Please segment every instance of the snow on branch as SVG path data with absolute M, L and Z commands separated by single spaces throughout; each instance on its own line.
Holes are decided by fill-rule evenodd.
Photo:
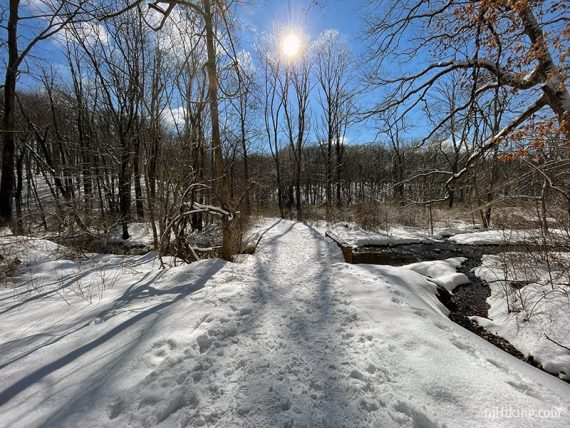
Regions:
M 186 211 L 185 209 L 180 215 L 190 215 L 194 213 L 204 212 L 209 214 L 216 215 L 222 217 L 226 217 L 229 221 L 233 220 L 233 215 L 231 212 L 224 209 L 223 208 L 209 205 L 202 204 L 195 202 L 184 203 L 184 207 L 189 209 Z

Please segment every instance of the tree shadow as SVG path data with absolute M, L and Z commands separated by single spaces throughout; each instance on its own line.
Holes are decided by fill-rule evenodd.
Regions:
M 166 273 L 165 269 L 158 272 L 148 272 L 140 279 L 133 283 L 111 307 L 99 313 L 95 318 L 101 321 L 106 321 L 122 312 L 124 308 L 134 301 L 152 296 L 173 293 L 178 294 L 181 290 L 164 290 L 156 289 L 151 285 L 157 281 Z M 9 354 L 11 348 L 20 348 L 28 346 L 46 337 L 50 338 L 41 343 L 0 365 L 0 370 L 26 357 L 43 348 L 56 343 L 68 336 L 77 332 L 89 326 L 93 321 L 92 316 L 88 315 L 88 321 L 83 323 L 79 327 L 66 331 L 65 333 L 55 332 L 49 332 L 40 334 L 36 334 L 23 338 L 0 344 L 0 355 L 4 355 Z M 86 275 L 84 274 L 76 277 L 76 280 Z M 69 284 L 73 283 L 73 280 L 68 280 Z
M 238 355 L 246 362 L 236 375 L 239 392 L 237 406 L 254 409 L 252 413 L 227 412 L 228 422 L 224 417 L 216 423 L 245 425 L 262 421 L 270 427 L 290 423 L 292 414 L 296 423 L 308 426 L 348 425 L 359 409 L 353 405 L 354 398 L 347 389 L 345 377 L 341 369 L 348 356 L 337 329 L 339 325 L 339 302 L 335 295 L 334 276 L 329 267 L 331 262 L 342 261 L 340 250 L 333 244 L 329 244 L 316 229 L 301 223 L 282 224 L 280 219 L 263 232 L 263 244 L 253 256 L 257 260 L 253 273 L 256 283 L 249 291 L 253 312 L 239 319 L 237 328 L 240 339 Z M 0 407 L 34 384 L 82 357 L 82 362 L 73 366 L 75 370 L 88 372 L 81 380 L 79 390 L 74 393 L 72 399 L 56 409 L 41 426 L 54 426 L 71 414 L 87 409 L 99 394 L 105 393 L 105 387 L 126 363 L 137 347 L 147 343 L 161 317 L 148 317 L 154 314 L 160 315 L 170 306 L 204 287 L 208 280 L 224 266 L 224 261 L 215 261 L 201 277 L 187 285 L 176 285 L 168 289 L 155 288 L 156 277 L 147 275 L 127 289 L 112 306 L 99 313 L 96 317 L 105 320 L 128 310 L 128 303 L 152 296 L 173 296 L 169 300 L 155 304 L 136 313 L 99 337 L 29 374 L 0 392 Z M 120 348 L 106 351 L 105 364 L 101 366 L 88 358 L 97 356 L 97 352 L 91 352 L 134 325 L 140 325 L 136 330 L 137 337 L 129 338 Z M 232 337 L 220 338 L 214 346 L 191 360 L 192 364 L 209 366 L 226 351 L 219 354 L 215 349 L 234 346 Z M 309 233 L 312 239 L 296 244 L 289 234 L 297 227 L 300 233 Z M 268 353 L 267 345 L 271 341 L 280 342 L 283 346 Z M 204 400 L 201 405 L 207 408 L 215 404 L 216 397 L 212 396 L 211 401 Z M 308 393 L 292 389 L 300 385 L 304 386 Z M 167 279 L 176 284 L 182 277 Z M 273 330 L 267 326 L 273 323 L 279 328 Z M 188 369 L 189 360 L 185 360 L 183 368 Z M 97 365 L 97 369 L 88 370 L 90 365 Z M 50 401 L 49 390 L 44 402 Z M 268 375 L 267 379 L 260 378 L 260 374 Z M 272 389 L 260 389 L 260 384 Z M 295 252 L 284 255 L 283 250 Z M 260 339 L 259 331 L 266 336 Z M 282 371 L 282 380 L 277 379 Z M 140 322 L 146 320 L 141 329 Z
M 252 322 L 247 325 L 248 330 L 270 331 L 273 335 L 265 339 L 283 344 L 279 351 L 263 353 L 261 349 L 248 363 L 249 367 L 238 381 L 240 388 L 246 390 L 239 405 L 255 414 L 250 421 L 247 411 L 239 422 L 244 424 L 260 422 L 273 426 L 291 423 L 291 418 L 303 426 L 316 426 L 341 425 L 355 417 L 351 397 L 347 395 L 346 384 L 339 369 L 344 361 L 343 345 L 337 332 L 339 312 L 338 303 L 335 299 L 330 264 L 343 259 L 338 247 L 327 242 L 322 234 L 312 227 L 302 223 L 293 223 L 283 231 L 266 237 L 265 244 L 258 256 L 269 263 L 258 263 L 255 273 L 260 282 L 251 291 L 251 298 L 256 306 L 252 315 Z M 301 233 L 308 231 L 313 239 L 308 241 L 312 248 L 295 247 L 290 249 L 297 254 L 278 254 L 287 247 L 283 241 L 294 228 L 306 228 Z M 271 260 L 277 262 L 280 257 L 290 257 L 292 264 L 304 257 L 304 263 L 295 266 L 291 277 L 285 272 L 276 272 Z M 283 322 L 277 322 L 278 328 L 271 330 L 263 323 L 270 323 L 282 317 Z M 284 289 L 283 281 L 294 279 L 290 290 Z M 261 373 L 269 375 L 267 380 L 254 381 Z M 306 394 L 295 389 L 302 384 L 306 389 Z M 307 288 L 297 292 L 294 287 Z M 267 388 L 261 393 L 257 392 L 261 388 Z
M 210 278 L 214 275 L 226 264 L 222 260 L 216 260 L 198 279 L 191 284 L 184 284 L 165 290 L 156 290 L 157 293 L 164 295 L 173 295 L 172 299 L 149 307 L 137 313 L 97 338 L 79 347 L 50 363 L 28 374 L 0 392 L 0 406 L 6 403 L 29 387 L 88 353 L 151 315 L 158 315 L 167 308 L 204 287 Z M 151 283 L 156 280 L 156 276 L 150 281 L 139 286 L 139 291 L 135 288 L 123 294 L 121 304 L 123 305 L 134 299 L 140 298 L 142 290 L 149 289 Z M 122 355 L 127 355 L 130 348 L 124 350 Z M 131 346 L 136 346 L 136 341 Z M 123 358 L 119 355 L 118 359 Z
M 41 286 L 45 287 L 56 284 L 58 285 L 45 291 L 39 291 L 27 298 L 22 297 L 30 294 L 35 291 L 27 289 L 16 293 L 16 290 L 20 290 L 29 285 L 32 285 L 35 279 L 33 277 L 23 282 L 16 287 L 12 295 L 0 299 L 1 301 L 22 298 L 18 302 L 0 311 L 0 315 L 5 314 L 21 307 L 30 302 L 43 299 L 52 295 L 55 295 L 69 287 L 78 281 L 94 273 L 115 269 L 119 266 L 112 264 L 104 266 L 97 266 L 79 273 L 73 273 L 62 276 L 55 282 L 49 282 Z M 129 256 L 116 256 L 120 264 L 120 268 L 133 268 L 147 263 L 156 256 L 152 251 L 133 260 L 129 260 Z M 102 257 L 100 254 L 90 261 L 92 261 Z

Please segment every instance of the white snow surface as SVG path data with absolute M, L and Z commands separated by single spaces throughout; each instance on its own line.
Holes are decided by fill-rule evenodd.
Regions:
M 461 264 L 467 260 L 465 257 L 456 257 L 444 260 L 428 261 L 415 263 L 404 266 L 406 268 L 414 271 L 430 279 L 437 284 L 452 292 L 457 286 L 470 283 L 470 281 L 468 277 L 462 273 L 456 272 L 456 270 Z
M 308 225 L 282 220 L 264 220 L 258 227 L 264 233 L 255 255 L 241 256 L 236 264 L 214 259 L 160 270 L 154 256 L 98 256 L 87 262 L 47 259 L 20 274 L 18 288 L 0 290 L 0 427 L 32 427 L 203 426 L 232 427 L 301 426 L 320 427 L 405 426 L 409 427 L 502 426 L 509 427 L 570 426 L 570 385 L 507 354 L 450 321 L 436 296 L 436 284 L 411 268 L 344 264 L 338 247 Z
M 449 238 L 449 241 L 465 245 L 498 245 L 503 244 L 506 242 L 514 243 L 513 238 L 517 239 L 518 233 L 515 237 L 511 234 L 507 235 L 501 230 L 487 230 L 485 231 L 481 231 L 457 234 Z M 526 238 L 525 234 L 524 238 Z
M 139 223 L 129 223 L 128 227 L 129 235 L 129 240 L 122 240 L 122 226 L 118 225 L 113 229 L 112 234 L 112 239 L 123 243 L 126 245 L 134 246 L 139 245 L 153 246 L 154 241 L 151 223 L 145 222 Z
M 482 231 L 457 234 L 449 238 L 449 241 L 465 245 L 501 245 L 506 243 L 511 244 L 516 244 L 533 243 L 537 241 L 541 243 L 540 233 L 536 230 L 488 230 Z M 559 229 L 550 230 L 549 241 L 554 244 L 559 240 L 563 242 L 568 240 L 568 231 Z
M 547 336 L 557 342 L 566 346 L 570 346 L 570 299 L 566 285 L 555 283 L 553 287 L 549 281 L 550 277 L 562 279 L 567 283 L 568 273 L 552 271 L 550 275 L 545 266 L 536 265 L 536 258 L 532 258 L 535 268 L 527 271 L 522 269 L 514 271 L 507 270 L 505 275 L 504 262 L 505 254 L 501 255 L 485 255 L 482 259 L 482 265 L 475 269 L 475 274 L 488 282 L 492 295 L 486 300 L 489 304 L 488 319 L 480 317 L 472 317 L 484 328 L 506 339 L 525 355 L 532 355 L 548 371 L 566 380 L 570 380 L 570 352 L 547 339 Z M 510 253 L 508 257 L 515 258 L 525 267 L 524 262 L 528 255 L 521 253 Z M 521 288 L 513 288 L 509 285 L 511 280 L 528 283 Z M 507 295 L 511 306 L 512 312 L 508 312 Z M 569 257 L 568 253 L 561 253 L 558 257 Z M 556 253 L 551 253 L 551 257 L 555 258 Z
M 432 236 L 430 236 L 428 231 L 421 229 L 402 226 L 393 227 L 388 230 L 382 230 L 375 232 L 365 230 L 354 224 L 339 223 L 332 226 L 327 232 L 343 245 L 350 246 L 354 248 L 365 246 L 386 246 L 421 243 L 440 242 Z
M 0 237 L 0 254 L 8 258 L 18 258 L 24 266 L 30 266 L 49 258 L 57 258 L 63 256 L 66 251 L 66 248 L 48 240 L 39 238 L 20 236 L 15 236 L 8 232 L 4 232 Z

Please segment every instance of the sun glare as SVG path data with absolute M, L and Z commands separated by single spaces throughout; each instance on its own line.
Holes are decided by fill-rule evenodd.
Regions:
M 281 50 L 284 55 L 289 58 L 297 57 L 301 49 L 301 39 L 297 34 L 293 33 L 289 33 L 284 36 L 282 40 L 281 46 Z

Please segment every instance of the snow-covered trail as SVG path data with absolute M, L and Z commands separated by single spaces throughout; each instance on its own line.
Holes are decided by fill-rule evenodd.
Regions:
M 331 264 L 342 263 L 342 257 L 336 245 L 326 241 L 318 231 L 303 224 L 277 220 L 269 225 L 256 254 L 243 264 L 226 265 L 217 276 L 218 281 L 232 281 L 243 286 L 242 292 L 229 304 L 236 310 L 210 322 L 206 332 L 196 338 L 201 352 L 199 356 L 180 361 L 176 367 L 167 366 L 150 385 L 145 385 L 146 390 L 163 390 L 164 396 L 168 396 L 174 384 L 190 385 L 198 391 L 194 408 L 186 409 L 188 418 L 181 425 L 250 426 L 283 426 L 299 424 L 307 426 L 348 426 L 363 423 L 358 405 L 347 405 L 359 397 L 345 382 L 351 357 L 344 353 L 354 334 L 348 327 L 357 317 L 344 292 L 333 288 Z M 132 406 L 127 410 L 129 423 L 141 419 L 140 406 Z M 150 413 L 146 420 L 156 422 Z
M 257 280 L 249 291 L 253 306 L 251 316 L 238 333 L 239 343 L 230 345 L 228 351 L 233 355 L 234 366 L 239 368 L 226 379 L 236 387 L 232 389 L 234 411 L 220 421 L 222 426 L 236 424 L 271 426 L 287 425 L 297 419 L 310 426 L 346 425 L 359 419 L 356 408 L 346 405 L 356 397 L 346 388 L 343 366 L 350 364 L 346 341 L 352 339 L 353 334 L 348 327 L 356 318 L 355 307 L 351 308 L 344 292 L 332 286 L 333 281 L 331 264 L 343 262 L 337 246 L 324 240 L 321 234 L 304 224 L 284 222 L 276 225 L 267 231 L 255 258 L 255 276 Z
M 0 292 L 0 325 L 15 329 L 26 326 L 14 333 L 0 331 L 0 426 L 305 426 L 309 427 L 386 426 L 454 427 L 459 426 L 570 426 L 570 385 L 519 361 L 451 322 L 435 296 L 435 285 L 420 274 L 404 268 L 344 264 L 338 248 L 315 229 L 304 224 L 281 220 L 265 220 L 259 227 L 265 232 L 256 253 L 232 264 L 209 260 L 160 272 L 145 259 L 136 260 L 99 305 L 71 305 L 55 298 L 46 301 L 14 302 L 6 292 Z

